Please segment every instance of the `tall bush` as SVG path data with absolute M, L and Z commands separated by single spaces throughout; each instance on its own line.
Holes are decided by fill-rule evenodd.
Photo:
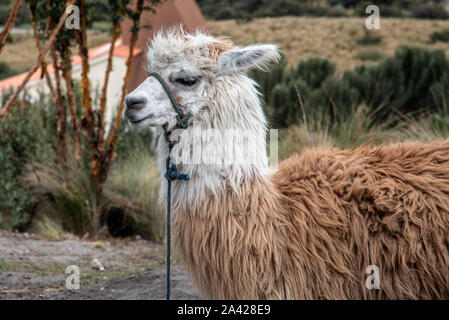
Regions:
M 22 183 L 20 177 L 24 173 L 26 165 L 39 160 L 40 162 L 51 161 L 53 156 L 52 148 L 46 136 L 46 131 L 40 114 L 40 110 L 29 105 L 25 105 L 21 108 L 15 108 L 7 119 L 0 123 L 0 186 L 2 186 L 0 194 L 0 214 L 3 218 L 3 223 L 0 223 L 0 227 L 10 229 L 23 226 L 28 222 L 29 216 L 29 210 L 33 200 L 28 193 L 27 186 Z
M 404 47 L 397 48 L 395 55 L 384 60 L 376 66 L 360 66 L 339 76 L 334 74 L 335 68 L 330 62 L 322 59 L 311 59 L 299 62 L 296 68 L 289 70 L 285 68 L 285 63 L 275 69 L 273 76 L 269 73 L 255 73 L 255 78 L 261 85 L 264 96 L 268 117 L 272 125 L 276 127 L 286 127 L 301 122 L 305 114 L 309 117 L 324 113 L 334 121 L 340 121 L 351 115 L 354 107 L 364 103 L 369 109 L 373 123 L 384 121 L 393 113 L 398 114 L 405 114 L 415 117 L 424 112 L 430 113 L 438 110 L 447 94 L 449 87 L 449 62 L 443 51 L 430 51 L 422 48 Z
M 378 0 L 374 1 L 364 0 L 238 0 L 197 0 L 198 5 L 200 6 L 203 13 L 210 19 L 248 19 L 260 17 L 271 17 L 291 15 L 296 16 L 347 16 L 351 15 L 362 16 L 366 16 L 366 7 L 373 4 L 377 5 L 380 9 L 382 16 L 407 17 L 412 17 L 427 19 L 446 19 L 449 17 L 443 6 L 443 0 Z

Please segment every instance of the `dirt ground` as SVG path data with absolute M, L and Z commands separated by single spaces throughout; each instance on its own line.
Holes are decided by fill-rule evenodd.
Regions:
M 78 239 L 59 241 L 51 241 L 43 240 L 29 234 L 19 234 L 0 231 L 0 300 L 7 299 L 165 299 L 165 250 L 163 246 L 138 238 L 120 240 L 114 239 L 99 241 L 90 241 Z M 171 283 L 172 299 L 202 299 L 182 266 L 174 259 L 172 268 Z M 76 290 L 67 290 L 66 285 L 66 279 L 74 273 L 66 273 L 66 268 L 71 265 L 78 266 L 80 277 L 80 288 Z

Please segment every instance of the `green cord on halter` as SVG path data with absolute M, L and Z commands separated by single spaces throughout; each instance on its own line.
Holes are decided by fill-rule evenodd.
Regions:
M 181 108 L 180 108 L 176 102 L 172 93 L 162 78 L 158 73 L 152 72 L 153 73 L 149 73 L 149 77 L 151 76 L 157 79 L 164 89 L 168 96 L 170 100 L 172 105 L 177 113 L 177 123 L 179 127 L 183 129 L 187 127 L 187 121 L 190 117 L 191 115 L 189 112 L 186 116 Z M 169 135 L 167 138 L 167 134 L 164 136 L 167 142 L 171 141 L 170 140 Z
M 166 172 L 164 176 L 167 180 L 167 254 L 166 260 L 167 274 L 167 286 L 166 299 L 170 301 L 170 277 L 171 235 L 170 229 L 171 225 L 171 181 L 178 180 L 188 181 L 189 179 L 188 175 L 186 174 L 179 173 L 175 164 L 170 165 L 171 158 L 170 157 L 174 142 L 170 138 L 171 131 L 164 129 L 165 132 L 164 137 L 168 144 L 169 151 L 166 161 Z M 191 115 L 189 112 L 186 116 L 177 104 L 172 93 L 160 75 L 156 73 L 150 73 L 149 76 L 155 77 L 161 84 L 168 96 L 177 114 L 177 127 L 184 129 L 187 127 L 187 121 Z

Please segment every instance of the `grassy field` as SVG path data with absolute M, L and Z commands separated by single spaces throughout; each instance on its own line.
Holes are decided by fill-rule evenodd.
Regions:
M 208 25 L 213 34 L 223 36 L 229 36 L 237 45 L 245 45 L 253 43 L 274 43 L 278 45 L 290 64 L 295 66 L 299 59 L 305 59 L 309 57 L 318 57 L 327 58 L 336 65 L 338 71 L 349 69 L 361 64 L 374 64 L 386 56 L 393 54 L 398 45 L 404 44 L 444 50 L 449 54 L 449 46 L 447 42 L 430 42 L 431 34 L 436 31 L 449 30 L 449 21 L 439 20 L 428 20 L 385 18 L 381 19 L 381 29 L 369 32 L 368 41 L 364 41 L 366 37 L 365 19 L 359 18 L 334 18 L 288 17 L 256 19 L 246 23 L 238 22 L 236 20 L 208 21 Z M 37 55 L 34 40 L 30 35 L 13 35 L 13 42 L 6 45 L 0 57 L 0 61 L 7 63 L 13 70 L 24 71 L 31 67 Z M 89 48 L 109 41 L 110 36 L 104 32 L 88 34 Z M 366 44 L 362 42 L 370 42 L 372 44 Z
M 9 67 L 18 72 L 24 72 L 32 67 L 38 55 L 34 38 L 29 34 L 16 34 L 11 36 L 11 42 L 5 45 L 0 56 L 0 61 L 6 63 Z M 88 35 L 88 44 L 89 48 L 97 46 L 107 42 L 111 39 L 109 33 L 93 33 Z M 77 53 L 77 49 L 75 49 L 73 53 Z
M 429 43 L 430 35 L 434 32 L 449 29 L 449 21 L 385 18 L 381 18 L 381 29 L 369 31 L 371 38 L 379 38 L 373 40 L 370 45 L 362 44 L 366 36 L 365 19 L 359 18 L 322 18 L 300 17 L 281 17 L 256 19 L 247 23 L 238 23 L 234 20 L 216 21 L 208 21 L 209 29 L 216 35 L 229 36 L 236 44 L 243 45 L 254 43 L 274 43 L 278 45 L 290 64 L 295 66 L 299 59 L 305 59 L 311 57 L 317 57 L 326 58 L 335 63 L 339 71 L 352 68 L 361 64 L 372 64 L 386 56 L 393 54 L 398 45 L 404 44 L 444 50 L 449 54 L 449 44 L 443 42 Z

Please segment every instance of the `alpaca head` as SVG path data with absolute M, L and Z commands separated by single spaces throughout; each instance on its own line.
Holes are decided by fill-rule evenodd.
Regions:
M 245 76 L 246 72 L 252 68 L 263 68 L 269 61 L 280 59 L 276 46 L 258 44 L 245 47 L 234 47 L 229 40 L 222 38 L 216 38 L 199 31 L 193 34 L 188 34 L 181 27 L 169 31 L 157 33 L 149 46 L 147 71 L 158 73 L 172 92 L 184 111 L 191 114 L 189 121 L 202 120 L 209 121 L 214 115 L 226 113 L 237 114 L 238 110 L 216 110 L 222 108 L 216 101 L 223 102 L 246 98 L 241 95 L 252 95 L 257 97 L 257 92 L 254 83 Z M 168 97 L 161 84 L 153 77 L 148 77 L 133 91 L 127 95 L 124 116 L 132 126 L 138 127 L 153 126 L 174 126 L 176 122 L 176 113 Z M 245 93 L 246 89 L 233 89 L 234 84 L 238 85 L 243 76 L 245 82 L 250 83 L 250 90 L 255 91 Z

